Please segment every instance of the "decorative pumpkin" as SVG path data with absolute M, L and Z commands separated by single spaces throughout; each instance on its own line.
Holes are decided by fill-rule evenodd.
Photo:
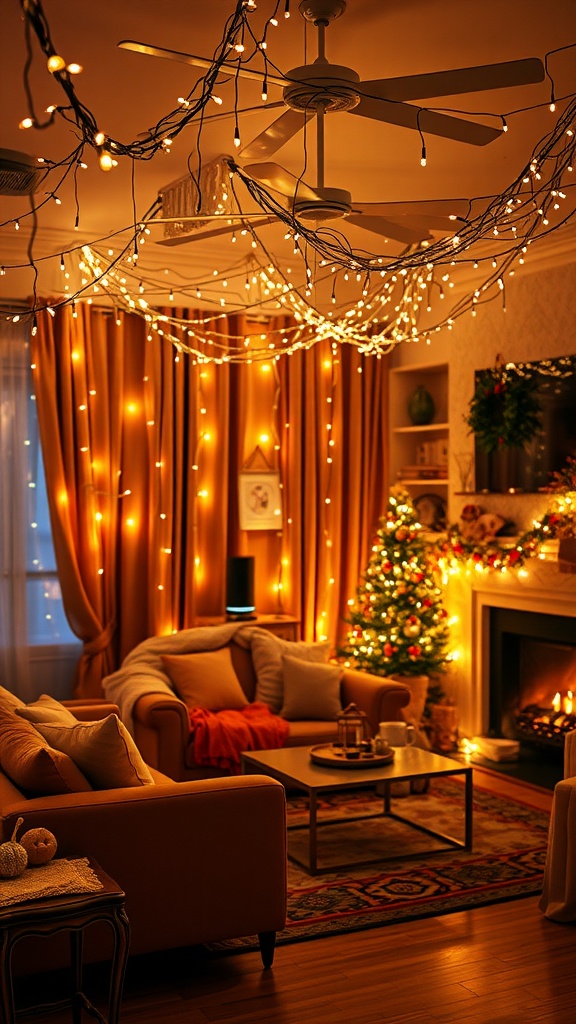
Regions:
M 29 865 L 36 866 L 44 864 L 50 861 L 55 855 L 57 848 L 57 842 L 55 836 L 48 830 L 41 827 L 27 830 L 23 835 L 20 842 L 26 851 Z
M 28 861 L 28 855 L 22 844 L 16 841 L 16 837 L 18 830 L 23 823 L 23 818 L 19 817 L 16 822 L 11 840 L 0 845 L 0 877 L 7 878 L 14 878 L 19 876 L 26 868 Z

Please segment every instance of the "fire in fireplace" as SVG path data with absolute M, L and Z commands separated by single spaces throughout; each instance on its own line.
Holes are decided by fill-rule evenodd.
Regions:
M 490 614 L 490 726 L 492 734 L 539 745 L 562 748 L 566 733 L 576 728 L 576 620 L 568 617 L 506 609 L 492 608 Z

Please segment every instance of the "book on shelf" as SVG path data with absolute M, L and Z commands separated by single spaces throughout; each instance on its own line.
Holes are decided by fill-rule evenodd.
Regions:
M 446 465 L 430 464 L 422 465 L 418 464 L 402 466 L 398 472 L 397 476 L 399 480 L 413 479 L 418 480 L 438 480 L 447 479 L 448 470 Z
M 439 440 L 421 442 L 416 449 L 416 463 L 420 466 L 441 466 L 446 467 L 448 464 L 448 440 L 444 438 Z

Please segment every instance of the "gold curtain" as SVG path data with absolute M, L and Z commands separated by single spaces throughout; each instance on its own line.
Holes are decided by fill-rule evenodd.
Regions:
M 264 363 L 204 363 L 179 351 L 139 318 L 81 304 L 75 317 L 70 306 L 40 316 L 32 347 L 35 385 L 56 555 L 64 604 L 72 629 L 84 642 L 75 691 L 78 696 L 100 696 L 102 679 L 144 637 L 175 631 L 224 612 L 227 556 L 255 555 L 256 603 L 259 613 L 285 612 L 300 618 L 302 638 L 335 640 L 345 632 L 346 608 L 368 559 L 374 527 L 387 502 L 387 359 L 362 358 L 355 347 L 321 342 L 310 349 Z M 275 530 L 239 530 L 238 477 L 257 451 L 266 466 L 280 474 L 283 513 Z M 235 316 L 218 319 L 218 331 L 240 340 L 256 327 Z M 177 310 L 178 315 L 193 319 L 193 311 Z

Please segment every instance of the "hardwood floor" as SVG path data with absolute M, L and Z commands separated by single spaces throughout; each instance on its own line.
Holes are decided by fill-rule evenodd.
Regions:
M 576 1018 L 576 926 L 555 924 L 542 917 L 535 897 L 438 917 L 279 947 L 272 970 L 263 971 L 258 953 L 214 957 L 202 950 L 182 950 L 132 961 L 127 975 L 120 1024 L 309 1024 L 491 1024 L 571 1024 Z M 552 792 L 525 787 L 482 771 L 475 771 L 475 784 L 521 797 L 531 804 L 547 808 L 551 802 Z M 49 1024 L 64 1024 L 70 1017 L 56 1012 L 41 1019 Z M 98 984 L 97 970 L 91 980 Z

